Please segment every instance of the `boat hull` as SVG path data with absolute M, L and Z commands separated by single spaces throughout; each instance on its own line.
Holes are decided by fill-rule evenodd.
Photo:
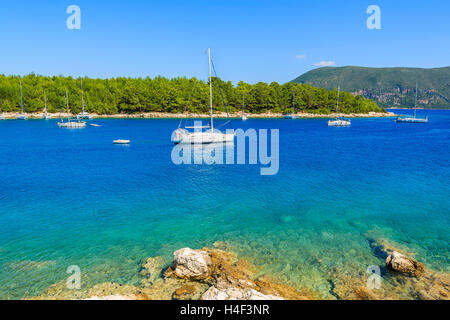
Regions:
M 234 134 L 230 134 L 203 132 L 183 133 L 179 134 L 178 135 L 176 131 L 172 141 L 176 144 L 200 144 L 223 143 L 227 143 L 234 142 Z
M 86 127 L 86 123 L 84 122 L 58 122 L 58 126 L 61 128 L 84 128 Z
M 398 118 L 397 117 L 396 122 L 401 123 L 428 123 L 428 118 L 423 119 L 419 118 Z
M 113 144 L 119 144 L 126 145 L 130 144 L 130 140 L 115 140 L 114 139 Z
M 347 127 L 351 126 L 351 122 L 348 120 L 332 120 L 328 121 L 328 126 L 339 127 Z

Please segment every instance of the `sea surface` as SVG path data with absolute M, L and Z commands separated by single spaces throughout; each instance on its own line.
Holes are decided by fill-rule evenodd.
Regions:
M 169 137 L 180 121 L 172 119 L 99 119 L 90 121 L 101 126 L 77 130 L 59 129 L 55 120 L 0 121 L 0 299 L 16 299 L 38 295 L 49 286 L 67 279 L 67 266 L 77 265 L 81 268 L 83 287 L 109 281 L 118 283 L 139 284 L 138 269 L 143 258 L 160 255 L 170 264 L 174 250 L 186 247 L 198 248 L 211 247 L 215 241 L 225 242 L 229 248 L 256 265 L 260 274 L 270 274 L 295 287 L 312 289 L 327 298 L 332 298 L 330 279 L 339 275 L 362 276 L 370 265 L 383 266 L 385 262 L 370 248 L 370 240 L 383 238 L 415 254 L 415 258 L 437 271 L 449 272 L 450 212 L 450 110 L 427 111 L 430 120 L 429 124 L 398 124 L 391 118 L 354 119 L 350 128 L 327 127 L 327 119 L 284 120 L 280 119 L 233 120 L 233 128 L 279 129 L 279 173 L 272 176 L 260 176 L 261 165 L 175 165 L 171 159 L 172 145 Z M 131 139 L 130 146 L 113 145 L 113 139 Z M 412 111 L 396 111 L 404 114 Z

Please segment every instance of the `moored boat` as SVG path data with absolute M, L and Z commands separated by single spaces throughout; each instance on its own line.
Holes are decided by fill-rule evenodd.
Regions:
M 70 116 L 70 109 L 68 96 L 68 92 L 66 90 L 66 95 L 65 100 L 67 103 L 67 111 L 68 115 L 65 123 L 64 120 L 61 115 L 64 107 L 64 101 L 63 101 L 60 113 L 60 121 L 57 123 L 59 127 L 64 128 L 72 128 L 70 129 L 77 128 L 85 128 L 86 126 L 86 122 L 79 121 L 81 120 L 79 119 L 72 119 Z
M 130 140 L 120 139 L 116 140 L 113 140 L 113 144 L 130 144 Z
M 343 127 L 347 127 L 351 126 L 351 120 L 349 119 L 344 118 L 340 117 L 336 117 L 335 119 L 331 120 L 328 121 L 328 126 Z M 339 103 L 340 87 L 338 87 L 337 99 L 336 108 L 336 113 L 338 113 L 339 107 Z
M 284 118 L 287 119 L 298 119 L 298 117 L 295 112 L 295 91 L 293 91 L 293 98 L 292 105 L 293 109 L 291 114 L 284 114 Z
M 171 139 L 172 142 L 176 144 L 198 144 L 221 143 L 225 142 L 229 143 L 234 142 L 235 134 L 230 134 L 222 133 L 218 131 L 214 131 L 213 111 L 212 92 L 212 81 L 211 58 L 211 51 L 212 50 L 208 49 L 209 67 L 209 76 L 210 98 L 210 124 L 206 126 L 196 126 L 180 128 L 180 127 L 173 132 Z M 190 132 L 188 129 L 194 129 L 194 132 Z M 202 129 L 207 129 L 206 131 L 202 131 Z
M 21 112 L 16 115 L 16 119 L 19 120 L 27 120 L 28 117 L 26 113 L 25 114 L 24 105 L 24 101 L 23 97 L 22 88 L 21 82 L 20 81 L 20 85 L 21 103 Z
M 428 117 L 426 114 L 425 118 L 419 118 L 416 116 L 417 108 L 418 85 L 416 82 L 415 96 L 415 100 L 414 113 L 413 117 L 410 116 L 400 115 L 397 117 L 396 122 L 401 123 L 428 123 Z
M 43 119 L 47 120 L 51 118 L 47 112 L 47 101 L 46 92 L 44 89 L 44 110 Z
M 85 110 L 84 98 L 83 94 L 83 90 L 82 79 L 81 80 L 81 92 L 82 108 L 82 112 L 77 115 L 76 118 L 80 120 L 80 119 L 91 120 L 92 118 L 92 116 L 86 111 Z

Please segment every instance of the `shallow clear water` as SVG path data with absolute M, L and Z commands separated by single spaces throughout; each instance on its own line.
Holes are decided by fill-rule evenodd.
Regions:
M 354 119 L 351 128 L 328 128 L 325 119 L 297 120 L 262 120 L 234 121 L 234 128 L 280 129 L 280 170 L 276 176 L 260 176 L 260 165 L 177 166 L 172 163 L 170 136 L 178 120 L 119 120 L 107 119 L 91 121 L 104 126 L 73 130 L 58 129 L 54 120 L 0 121 L 0 298 L 19 298 L 37 294 L 52 284 L 68 278 L 65 270 L 70 265 L 81 266 L 83 285 L 111 281 L 134 284 L 140 281 L 137 272 L 142 258 L 160 255 L 170 262 L 173 251 L 182 247 L 200 248 L 221 240 L 229 243 L 232 249 L 261 268 L 261 273 L 275 274 L 288 283 L 298 287 L 309 287 L 327 296 L 330 290 L 329 280 L 337 272 L 351 275 L 364 274 L 369 265 L 383 265 L 383 260 L 375 256 L 369 245 L 369 238 L 386 238 L 416 254 L 416 258 L 436 270 L 449 271 L 450 182 L 450 111 L 428 111 L 429 124 L 398 124 L 389 119 Z M 131 146 L 112 145 L 113 139 L 131 139 Z

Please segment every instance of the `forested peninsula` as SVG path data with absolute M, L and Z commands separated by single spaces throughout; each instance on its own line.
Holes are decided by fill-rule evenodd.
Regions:
M 169 79 L 160 76 L 153 78 L 119 78 L 103 79 L 83 78 L 83 94 L 86 111 L 102 115 L 135 114 L 152 112 L 171 113 L 207 113 L 209 109 L 209 83 L 200 79 L 182 77 Z M 337 89 L 329 90 L 315 87 L 305 84 L 292 83 L 280 84 L 273 82 L 269 84 L 260 82 L 255 84 L 248 84 L 241 81 L 237 85 L 233 85 L 231 81 L 226 82 L 218 78 L 213 78 L 213 103 L 215 112 L 225 112 L 225 107 L 222 101 L 222 96 L 230 113 L 240 112 L 244 104 L 246 113 L 261 114 L 269 112 L 274 113 L 292 112 L 293 96 L 297 112 L 303 112 L 313 114 L 329 114 L 335 111 Z M 16 112 L 20 110 L 21 103 L 20 90 L 20 81 L 22 84 L 25 112 L 30 113 L 42 112 L 44 105 L 44 89 L 46 93 L 48 112 L 53 113 L 59 112 L 67 89 L 71 111 L 75 114 L 81 111 L 82 106 L 81 97 L 81 78 L 76 79 L 71 77 L 57 76 L 52 77 L 30 74 L 24 77 L 0 75 L 0 112 Z M 339 113 L 355 113 L 386 112 L 373 101 L 347 92 L 341 92 L 339 102 Z

